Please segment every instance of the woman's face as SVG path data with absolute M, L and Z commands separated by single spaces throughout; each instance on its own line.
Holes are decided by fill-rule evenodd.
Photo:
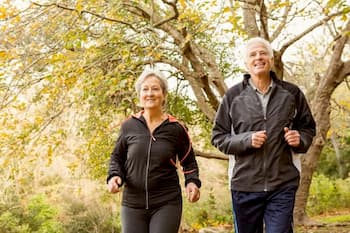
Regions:
M 159 79 L 157 77 L 153 76 L 148 76 L 141 85 L 140 94 L 140 101 L 141 105 L 144 109 L 148 109 L 161 108 L 165 100 L 165 96 L 161 87 L 161 83 Z

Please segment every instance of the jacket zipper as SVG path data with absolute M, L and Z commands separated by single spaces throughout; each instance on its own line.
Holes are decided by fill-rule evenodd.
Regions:
M 267 154 L 266 151 L 266 141 L 263 146 L 263 161 L 264 177 L 265 182 L 264 185 L 264 191 L 267 192 L 268 190 L 267 180 L 267 176 L 266 159 Z M 265 112 L 264 119 L 264 127 L 267 134 L 267 127 L 266 123 L 267 119 L 266 117 L 266 113 Z
M 267 176 L 266 161 L 266 153 L 267 155 L 266 150 L 266 145 L 264 145 L 263 157 L 264 159 L 263 165 L 264 167 L 264 175 L 265 173 L 264 177 L 265 175 L 264 179 L 265 177 L 264 191 L 266 192 L 268 191 Z M 266 123 L 266 118 L 265 121 Z
M 267 192 L 268 190 L 267 168 L 267 162 L 266 164 L 267 156 L 267 150 L 266 141 L 263 145 L 263 162 L 264 180 L 264 192 Z M 261 102 L 258 96 L 257 97 L 260 104 L 263 115 L 264 121 L 264 129 L 266 132 L 267 134 L 267 109 L 269 101 L 268 102 L 266 105 L 266 108 L 264 112 L 264 109 L 263 104 Z M 269 99 L 270 101 L 270 98 Z
M 265 142 L 263 146 L 263 165 L 265 177 L 264 186 L 264 191 L 267 192 L 268 190 L 268 185 L 267 170 L 267 166 L 266 162 L 267 158 L 267 142 Z M 271 99 L 272 93 L 273 90 L 269 90 L 271 91 L 269 98 L 267 102 L 265 112 L 262 108 L 264 115 L 264 128 L 267 135 L 267 118 L 268 106 Z
M 149 201 L 148 184 L 149 171 L 150 163 L 150 156 L 151 150 L 152 140 L 156 140 L 155 139 L 151 133 L 150 137 L 148 150 L 147 159 L 145 175 L 145 187 L 146 209 L 149 209 Z
M 149 146 L 148 145 L 147 160 L 146 164 L 145 179 L 145 209 L 149 209 L 149 200 L 148 183 L 149 173 L 150 165 L 151 149 L 152 145 L 152 141 L 156 141 L 156 139 L 153 135 L 153 133 L 150 133 Z M 156 126 L 158 127 L 152 131 L 155 132 L 155 130 L 160 126 Z M 148 129 L 147 125 L 146 126 Z

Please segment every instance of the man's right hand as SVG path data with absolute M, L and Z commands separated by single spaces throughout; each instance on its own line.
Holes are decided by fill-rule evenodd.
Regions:
M 266 142 L 267 138 L 266 130 L 262 130 L 264 131 L 258 131 L 252 134 L 252 147 L 255 148 L 261 148 L 264 143 Z
M 112 193 L 116 193 L 121 191 L 121 187 L 122 181 L 120 177 L 119 176 L 115 176 L 111 178 L 108 182 L 108 191 Z

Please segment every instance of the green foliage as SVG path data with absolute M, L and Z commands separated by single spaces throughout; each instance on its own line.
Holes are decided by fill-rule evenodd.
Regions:
M 68 198 L 64 201 L 68 204 L 68 208 L 66 211 L 66 217 L 68 220 L 64 225 L 64 233 L 77 233 L 75 232 L 83 233 L 87 233 L 96 232 L 100 233 L 107 232 L 120 232 L 120 222 L 118 221 L 120 217 L 118 211 L 113 212 L 110 208 L 108 208 L 101 202 L 97 200 L 92 200 L 88 202 L 81 200 L 72 198 Z
M 195 101 L 188 96 L 185 96 L 178 93 L 169 93 L 167 99 L 167 112 L 175 116 L 181 121 L 188 125 L 199 126 L 203 130 L 207 132 L 211 131 L 211 124 L 207 121 L 207 117 L 199 110 L 197 105 Z
M 205 227 L 212 226 L 216 226 L 224 224 L 228 224 L 232 223 L 232 216 L 231 205 L 221 206 L 218 205 L 215 195 L 216 190 L 211 189 L 208 198 L 204 200 L 197 204 L 188 203 L 185 199 L 184 202 L 184 206 L 183 217 L 186 224 L 191 226 L 191 228 L 198 229 Z
M 321 154 L 316 171 L 317 173 L 322 174 L 323 174 L 328 177 L 336 178 L 345 178 L 349 177 L 350 173 L 350 137 L 344 137 L 339 140 L 339 148 L 341 155 L 340 161 L 337 161 L 337 158 L 333 147 L 329 140 L 327 142 Z M 340 174 L 339 170 L 343 168 L 342 172 L 343 174 Z M 338 166 L 342 166 L 341 168 Z M 345 176 L 341 177 L 341 175 Z
M 196 145 L 196 147 L 200 147 L 203 151 L 211 146 L 210 141 L 210 136 L 212 128 L 212 123 L 208 119 L 198 107 L 195 101 L 188 96 L 185 96 L 178 93 L 169 93 L 167 99 L 167 112 L 175 117 L 182 122 L 189 128 L 190 132 L 191 139 Z
M 26 221 L 28 224 L 32 232 L 39 233 L 58 233 L 63 232 L 61 225 L 57 221 L 57 217 L 58 211 L 45 200 L 44 196 L 39 195 L 32 198 L 29 203 L 27 207 L 27 212 L 25 216 Z
M 310 215 L 315 215 L 333 211 L 340 208 L 340 209 L 345 208 L 350 208 L 350 177 L 344 180 L 338 179 L 331 179 L 322 174 L 314 175 L 310 189 L 310 193 L 308 198 L 308 202 L 307 211 Z
M 58 213 L 56 208 L 47 203 L 43 195 L 34 196 L 29 202 L 28 205 L 21 205 L 17 202 L 15 202 L 16 198 L 19 201 L 18 196 L 12 193 L 8 193 L 9 199 L 14 201 L 1 205 L 0 208 L 1 210 L 5 210 L 0 216 L 0 228 L 2 233 L 64 233 L 62 226 L 58 221 Z
M 322 218 L 322 222 L 327 223 L 334 224 L 345 223 L 345 222 L 349 223 L 350 221 L 350 214 L 345 214 L 347 215 L 333 216 L 327 216 L 329 217 Z
M 33 196 L 27 203 L 24 196 L 19 196 L 15 190 L 10 191 L 0 197 L 2 200 L 0 203 L 0 232 L 4 233 L 88 233 L 95 232 L 99 233 L 108 232 L 120 232 L 119 210 L 112 211 L 110 207 L 115 201 L 110 199 L 106 202 L 101 201 L 98 195 L 94 195 L 95 199 L 94 198 L 88 201 L 82 199 L 82 196 L 75 196 L 65 190 L 63 194 L 70 197 L 63 199 L 57 197 L 53 200 L 59 201 L 60 209 L 56 207 L 57 203 L 53 204 L 48 197 L 41 194 Z
M 17 216 L 8 211 L 4 212 L 0 215 L 0 228 L 2 233 L 29 233 L 31 232 L 28 225 L 23 224 L 22 226 L 20 223 L 20 218 Z

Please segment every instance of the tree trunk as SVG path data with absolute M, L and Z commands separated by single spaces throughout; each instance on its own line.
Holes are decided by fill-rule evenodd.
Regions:
M 345 176 L 344 168 L 342 162 L 342 154 L 337 141 L 337 137 L 335 133 L 333 132 L 331 135 L 330 139 L 334 149 L 337 163 L 337 168 L 339 177 L 343 179 Z
M 302 168 L 300 184 L 301 184 L 298 190 L 296 197 L 296 201 L 294 213 L 294 220 L 297 225 L 309 225 L 312 223 L 307 216 L 306 211 L 307 200 L 309 195 L 309 191 L 312 180 L 313 173 L 316 167 L 318 159 L 323 147 L 323 143 L 318 143 L 320 144 L 314 143 L 310 148 L 307 154 L 301 157 L 302 164 Z
M 321 80 L 317 88 L 315 95 L 311 104 L 312 110 L 316 123 L 317 131 L 313 143 L 305 156 L 302 160 L 302 166 L 301 181 L 299 189 L 297 193 L 294 215 L 296 224 L 309 224 L 310 222 L 306 214 L 307 201 L 309 194 L 309 189 L 311 184 L 313 173 L 315 169 L 326 140 L 327 134 L 330 127 L 330 102 L 332 94 L 338 85 L 343 82 L 350 72 L 350 67 L 348 63 L 344 63 L 341 59 L 345 45 L 348 41 L 348 37 L 346 31 L 350 30 L 350 21 L 348 21 L 343 33 L 335 43 L 333 53 L 327 70 L 324 76 Z

